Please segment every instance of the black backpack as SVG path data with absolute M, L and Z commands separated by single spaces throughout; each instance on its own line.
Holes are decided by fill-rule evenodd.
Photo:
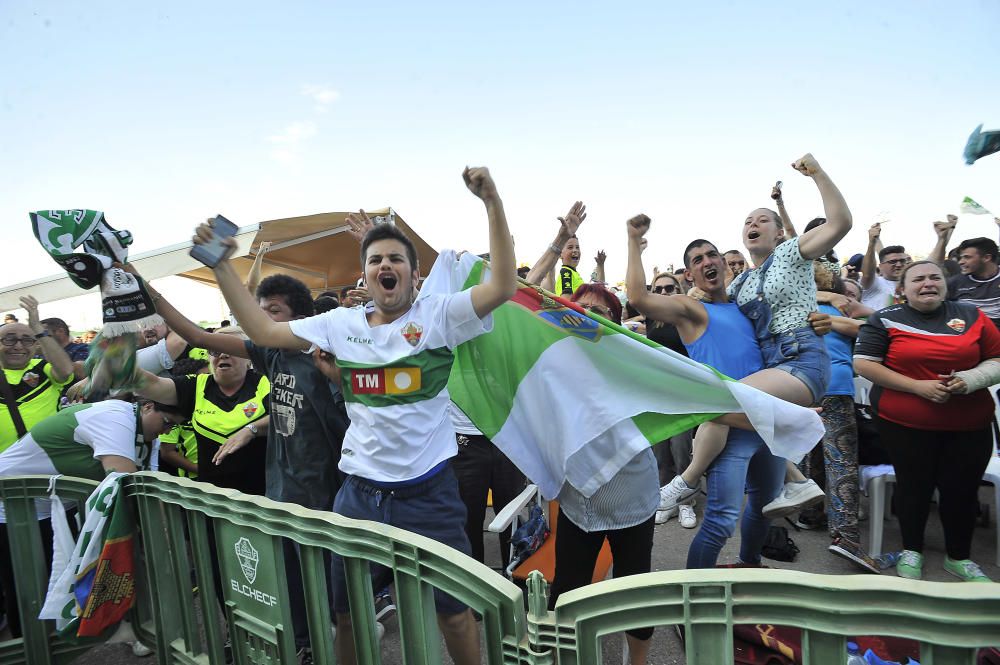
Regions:
M 792 562 L 800 551 L 790 537 L 787 529 L 783 526 L 771 525 L 769 529 L 761 551 L 761 555 L 766 558 L 779 561 Z

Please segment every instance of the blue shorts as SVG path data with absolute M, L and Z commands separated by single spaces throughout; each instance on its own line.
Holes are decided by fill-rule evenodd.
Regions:
M 817 403 L 825 396 L 831 375 L 831 365 L 824 341 L 809 327 L 773 335 L 761 341 L 761 351 L 765 368 L 773 368 L 788 372 L 804 383 L 812 394 L 813 403 Z
M 377 522 L 419 534 L 451 547 L 466 555 L 471 555 L 471 547 L 465 530 L 466 508 L 459 495 L 457 479 L 449 463 L 443 469 L 426 480 L 410 486 L 383 489 L 358 476 L 348 476 L 336 495 L 333 511 L 346 517 Z M 332 564 L 332 576 L 335 613 L 345 614 L 349 612 L 349 607 L 343 558 L 334 554 Z M 441 614 L 457 614 L 465 611 L 467 606 L 451 596 L 435 588 L 434 595 L 437 612 Z M 391 569 L 374 563 L 370 570 L 374 589 L 382 589 L 393 581 Z

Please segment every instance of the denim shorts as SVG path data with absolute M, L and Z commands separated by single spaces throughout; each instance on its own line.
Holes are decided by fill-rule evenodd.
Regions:
M 825 396 L 831 373 L 831 365 L 824 341 L 809 326 L 784 333 L 775 334 L 761 341 L 761 351 L 765 367 L 778 369 L 790 373 L 804 383 L 812 394 L 813 403 L 817 403 Z
M 389 489 L 379 487 L 360 477 L 349 475 L 339 490 L 334 501 L 334 512 L 353 519 L 368 520 L 400 528 L 425 536 L 467 555 L 471 555 L 471 547 L 465 530 L 466 508 L 459 495 L 457 479 L 449 462 L 441 471 L 429 478 L 414 485 Z M 332 572 L 335 613 L 345 614 L 349 612 L 349 607 L 343 559 L 340 555 L 333 555 Z M 434 595 L 437 612 L 441 614 L 460 614 L 468 607 L 451 596 L 435 588 Z M 393 581 L 392 570 L 384 566 L 373 564 L 370 570 L 374 589 L 381 589 Z

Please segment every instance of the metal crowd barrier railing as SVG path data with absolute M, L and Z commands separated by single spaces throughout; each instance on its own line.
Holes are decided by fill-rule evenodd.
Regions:
M 443 664 L 432 592 L 440 587 L 482 614 L 482 650 L 489 665 L 600 664 L 602 637 L 640 626 L 678 625 L 684 627 L 686 658 L 690 665 L 733 663 L 733 625 L 774 624 L 801 628 L 803 663 L 824 665 L 846 661 L 845 636 L 876 635 L 910 638 L 921 642 L 921 665 L 972 665 L 979 648 L 1000 644 L 1000 585 L 915 582 L 891 577 L 818 575 L 780 570 L 704 570 L 660 572 L 608 581 L 563 594 L 553 612 L 546 611 L 546 585 L 537 573 L 528 583 L 527 604 L 522 590 L 490 569 L 438 543 L 403 530 L 309 510 L 148 471 L 126 478 L 126 493 L 135 506 L 141 542 L 133 627 L 140 639 L 155 650 L 158 664 L 223 664 L 227 634 L 235 663 L 295 663 L 295 651 L 281 540 L 298 542 L 309 629 L 316 663 L 334 663 L 325 553 L 334 552 L 345 557 L 353 630 L 359 663 L 382 663 L 371 594 L 370 564 L 378 563 L 393 569 L 401 654 L 405 663 Z M 30 502 L 48 496 L 48 477 L 0 478 L 0 495 L 7 507 L 9 536 L 18 583 L 25 638 L 0 643 L 0 665 L 66 663 L 90 647 L 68 644 L 55 635 L 52 623 L 35 620 L 46 590 L 45 558 Z M 56 488 L 60 496 L 82 502 L 96 483 L 60 477 Z

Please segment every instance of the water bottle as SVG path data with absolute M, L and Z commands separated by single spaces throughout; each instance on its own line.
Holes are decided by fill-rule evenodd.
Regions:
M 846 662 L 847 665 L 867 665 L 867 663 L 860 653 L 858 645 L 854 642 L 847 642 L 847 650 L 848 656 Z

